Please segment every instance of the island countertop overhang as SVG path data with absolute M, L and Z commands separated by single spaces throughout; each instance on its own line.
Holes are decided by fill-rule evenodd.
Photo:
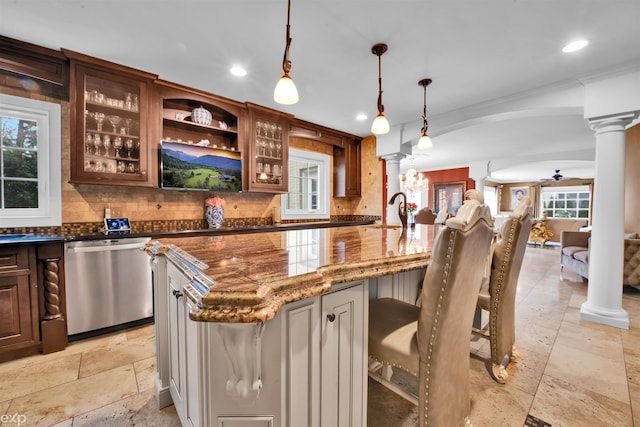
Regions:
M 254 323 L 272 319 L 281 307 L 289 303 L 329 292 L 334 284 L 361 280 L 418 269 L 426 268 L 434 239 L 439 227 L 430 225 L 417 225 L 414 231 L 370 225 L 279 231 L 256 234 L 171 238 L 151 241 L 145 249 L 150 256 L 164 256 L 190 280 L 183 290 L 184 296 L 190 299 L 194 308 L 190 311 L 190 318 L 195 321 L 245 323 Z

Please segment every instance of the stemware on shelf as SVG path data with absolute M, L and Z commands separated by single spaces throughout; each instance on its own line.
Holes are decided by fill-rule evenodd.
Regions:
M 112 126 L 113 128 L 113 133 L 117 133 L 117 128 L 120 123 L 122 119 L 119 116 L 115 115 L 108 115 L 107 118 Z
M 95 155 L 99 155 L 100 153 L 100 147 L 102 143 L 100 135 L 96 133 L 94 136 L 93 141 L 95 149 L 94 153 Z
M 130 159 L 132 156 L 133 149 L 134 147 L 134 143 L 133 139 L 130 138 L 126 140 L 125 145 L 125 146 L 127 150 L 127 155 Z
M 117 137 L 114 142 L 115 154 L 116 157 L 120 157 L 120 150 L 121 150 L 123 146 L 123 142 L 121 137 Z
M 105 118 L 105 114 L 101 112 L 98 112 L 94 113 L 94 118 L 96 121 L 96 127 L 97 131 L 101 132 L 102 130 L 103 122 Z
M 103 144 L 102 144 L 105 149 L 105 156 L 108 156 L 110 148 L 111 148 L 112 144 L 112 142 L 109 136 L 110 135 L 105 135 L 103 139 Z
M 125 118 L 124 120 L 126 128 L 126 133 L 127 135 L 131 135 L 131 128 L 133 121 L 133 119 L 131 118 Z

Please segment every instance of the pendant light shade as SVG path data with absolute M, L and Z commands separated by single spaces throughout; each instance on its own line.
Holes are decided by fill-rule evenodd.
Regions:
M 371 127 L 371 132 L 376 135 L 388 133 L 390 129 L 389 122 L 383 114 L 378 114 L 374 120 Z
M 423 126 L 421 130 L 421 135 L 417 147 L 418 150 L 424 150 L 431 149 L 433 145 L 432 142 L 427 133 L 428 125 L 426 113 L 426 87 L 433 81 L 429 78 L 424 78 L 419 81 L 418 84 L 423 87 L 424 91 L 423 116 L 422 114 Z
M 287 11 L 286 40 L 286 44 L 283 59 L 283 75 L 277 84 L 274 91 L 274 99 L 278 104 L 289 105 L 294 104 L 298 102 L 299 98 L 297 89 L 292 79 L 290 78 L 289 73 L 291 69 L 291 62 L 289 58 L 289 50 L 291 42 L 290 31 L 290 8 L 291 2 L 288 0 Z
M 288 74 L 284 74 L 278 82 L 275 88 L 274 93 L 274 99 L 277 103 L 285 105 L 289 105 L 297 103 L 299 100 L 297 89 L 293 81 Z
M 378 69 L 378 78 L 379 88 L 377 105 L 378 113 L 371 127 L 371 133 L 378 135 L 388 133 L 390 128 L 388 121 L 384 115 L 384 107 L 382 103 L 382 89 L 381 66 L 381 56 L 387 51 L 388 47 L 386 44 L 380 43 L 374 45 L 372 48 L 372 53 L 378 57 L 379 66 Z

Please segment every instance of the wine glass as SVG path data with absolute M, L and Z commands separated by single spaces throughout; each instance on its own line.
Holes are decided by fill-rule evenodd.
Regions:
M 132 125 L 133 119 L 131 118 L 125 118 L 124 120 L 126 128 L 126 133 L 127 135 L 131 135 L 130 130 Z
M 281 154 L 281 150 L 282 146 L 280 142 L 277 142 L 276 145 L 276 156 L 277 158 L 281 158 L 282 152 Z
M 103 139 L 103 144 L 102 144 L 105 149 L 105 156 L 108 156 L 110 148 L 111 148 L 112 144 L 112 142 L 109 136 L 110 135 L 105 135 Z
M 89 153 L 91 152 L 91 147 L 93 144 L 93 139 L 92 135 L 88 132 L 86 133 L 85 142 L 85 151 Z
M 96 112 L 94 115 L 94 119 L 96 120 L 96 127 L 97 131 L 102 131 L 103 122 L 105 118 L 105 114 L 100 112 Z
M 134 146 L 134 142 L 133 139 L 130 138 L 125 141 L 125 146 L 127 150 L 127 154 L 130 159 L 131 157 Z
M 115 115 L 109 115 L 108 117 L 107 115 L 108 122 L 109 121 L 113 128 L 113 133 L 117 133 L 117 127 L 121 121 L 122 120 L 119 116 Z
M 99 155 L 100 153 L 100 147 L 102 143 L 101 139 L 99 134 L 95 133 L 93 141 L 95 149 L 94 153 L 95 155 Z
M 120 150 L 121 150 L 123 146 L 123 142 L 121 137 L 117 137 L 114 142 L 115 154 L 116 157 L 120 157 Z

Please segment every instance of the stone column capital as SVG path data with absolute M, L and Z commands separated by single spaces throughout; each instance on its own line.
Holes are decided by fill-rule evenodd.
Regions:
M 605 116 L 591 118 L 587 120 L 590 127 L 595 133 L 597 135 L 609 132 L 621 132 L 625 131 L 627 126 L 637 118 L 638 118 L 640 111 L 632 111 L 628 112 L 620 113 L 617 114 Z
M 408 156 L 402 153 L 391 153 L 393 154 L 388 154 L 381 156 L 381 158 L 390 163 L 396 162 L 398 163 L 404 158 Z

